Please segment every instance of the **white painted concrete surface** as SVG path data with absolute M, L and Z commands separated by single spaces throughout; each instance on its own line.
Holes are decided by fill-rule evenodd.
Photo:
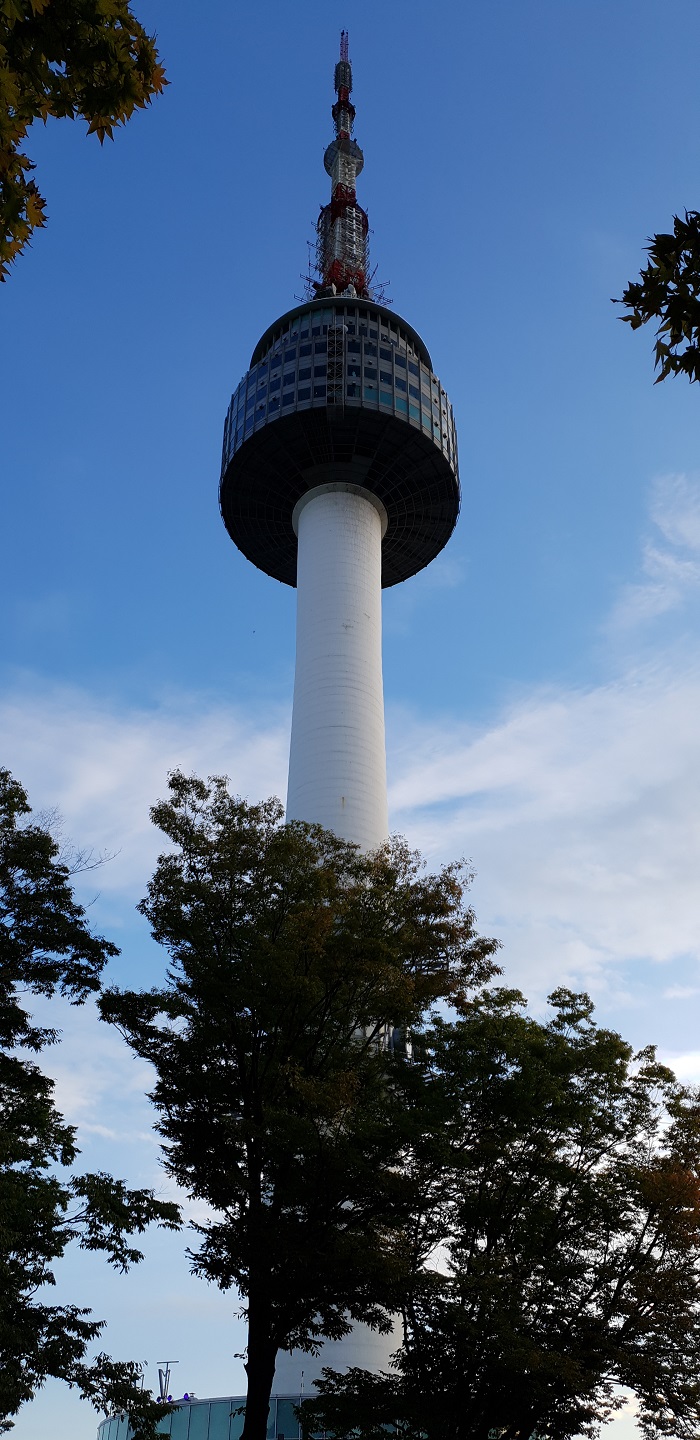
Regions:
M 387 519 L 380 501 L 359 487 L 343 483 L 320 485 L 303 497 L 295 511 L 298 545 L 296 662 L 286 818 L 319 823 L 367 851 L 388 838 L 388 821 L 381 641 L 381 542 Z
M 367 851 L 375 848 L 388 837 L 388 818 L 381 640 L 381 546 L 387 515 L 377 498 L 354 484 L 327 483 L 307 492 L 295 509 L 294 522 L 298 538 L 296 665 L 286 818 L 317 822 Z M 343 1340 L 325 1342 L 318 1357 L 297 1351 L 278 1355 L 273 1391 L 274 1395 L 309 1393 L 325 1365 L 342 1371 L 354 1365 L 375 1372 L 388 1368 L 390 1356 L 400 1344 L 398 1329 L 386 1337 L 363 1324 L 356 1324 Z

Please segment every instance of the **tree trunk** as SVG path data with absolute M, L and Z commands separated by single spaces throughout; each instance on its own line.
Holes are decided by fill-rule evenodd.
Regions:
M 277 1355 L 277 1345 L 272 1334 L 272 1310 L 267 1302 L 255 1299 L 251 1293 L 248 1310 L 248 1336 L 247 1359 L 245 1367 L 247 1374 L 247 1391 L 245 1417 L 241 1440 L 266 1440 L 270 1400 Z

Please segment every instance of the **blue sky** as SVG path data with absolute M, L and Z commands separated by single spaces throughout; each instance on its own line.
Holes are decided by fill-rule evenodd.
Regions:
M 447 550 L 427 572 L 385 594 L 385 668 L 392 823 L 435 860 L 466 854 L 475 866 L 474 903 L 482 929 L 502 936 L 505 972 L 539 1007 L 559 982 L 589 987 L 604 1018 L 640 1045 L 654 1040 L 685 1076 L 700 1077 L 698 908 L 700 711 L 700 470 L 697 393 L 681 381 L 652 387 L 651 333 L 631 334 L 609 302 L 640 269 L 645 238 L 700 201 L 700 15 L 693 0 L 543 0 L 421 5 L 416 0 L 257 6 L 134 0 L 138 15 L 158 33 L 171 88 L 102 150 L 78 125 L 55 123 L 29 136 L 50 219 L 0 295 L 5 350 L 0 454 L 5 481 L 0 722 L 3 759 L 27 785 L 36 808 L 59 807 L 70 838 L 115 857 L 81 884 L 95 924 L 123 947 L 112 978 L 151 985 L 164 963 L 135 912 L 159 846 L 147 816 L 172 764 L 225 774 L 250 798 L 284 790 L 293 669 L 294 593 L 254 570 L 233 547 L 217 514 L 218 463 L 225 409 L 260 334 L 298 295 L 315 218 L 328 190 L 321 157 L 331 135 L 332 76 L 340 26 L 349 26 L 358 137 L 366 156 L 358 197 L 370 212 L 372 255 L 395 307 L 422 333 L 456 410 L 463 495 L 461 522 Z M 109 1319 L 104 1348 L 149 1361 L 179 1356 L 182 1387 L 213 1395 L 240 1388 L 241 1327 L 231 1319 L 233 1302 L 188 1277 L 182 1239 L 153 1237 L 144 1266 L 117 1280 L 89 1256 L 65 1262 L 58 1290 Z M 149 1078 L 88 1010 L 61 1013 L 65 1042 L 48 1060 L 66 1113 L 80 1126 L 85 1163 L 164 1188 L 143 1093 Z M 51 1385 L 17 1422 L 17 1440 L 92 1436 L 93 1412 Z

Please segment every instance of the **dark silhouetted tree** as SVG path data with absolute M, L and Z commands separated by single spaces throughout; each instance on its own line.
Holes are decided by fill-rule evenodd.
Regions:
M 58 845 L 46 827 L 32 822 L 25 792 L 6 770 L 0 770 L 0 1431 L 12 1428 L 13 1417 L 50 1376 L 68 1382 L 99 1408 L 125 1409 L 132 1415 L 135 1433 L 147 1440 L 163 1410 L 140 1387 L 136 1365 L 101 1356 L 89 1363 L 85 1354 L 104 1326 L 83 1307 L 47 1304 L 47 1288 L 54 1283 L 54 1266 L 72 1240 L 84 1249 L 103 1252 L 111 1264 L 122 1271 L 143 1257 L 130 1241 L 152 1221 L 174 1229 L 180 1220 L 177 1206 L 157 1200 L 149 1190 L 132 1190 L 106 1174 L 64 1175 L 78 1155 L 74 1129 L 66 1124 L 53 1103 L 53 1083 L 23 1051 L 38 1052 L 58 1039 L 55 1031 L 35 1024 L 25 997 L 62 994 L 78 1005 L 99 989 L 101 971 L 117 948 L 90 930 L 83 910 L 74 900 L 69 869 L 60 857 Z
M 351 1318 L 389 1329 L 400 1263 L 393 1237 L 402 1234 L 412 1179 L 401 1169 L 408 1117 L 401 1076 L 413 1069 L 402 1037 L 419 1029 L 437 1001 L 465 1004 L 472 987 L 493 973 L 494 942 L 475 938 L 473 914 L 464 901 L 466 877 L 458 865 L 426 877 L 415 857 L 399 842 L 368 856 L 319 828 L 285 823 L 278 801 L 252 806 L 230 796 L 223 779 L 204 781 L 173 774 L 168 798 L 151 813 L 172 846 L 160 859 L 141 910 L 172 959 L 166 987 L 149 993 L 107 991 L 101 1001 L 102 1013 L 156 1069 L 152 1098 L 157 1108 L 167 1170 L 188 1193 L 210 1206 L 214 1216 L 197 1227 L 202 1241 L 192 1260 L 194 1270 L 223 1288 L 238 1287 L 248 1320 L 246 1440 L 264 1440 L 277 1353 L 348 1333 Z
M 380 1440 L 390 1425 L 403 1440 L 485 1440 L 496 1432 L 504 1440 L 526 1440 L 535 1433 L 556 1440 L 595 1434 L 619 1403 L 619 1385 L 634 1392 L 644 1436 L 695 1437 L 700 1419 L 700 1100 L 697 1092 L 680 1086 L 649 1049 L 635 1055 L 617 1033 L 595 1026 L 587 997 L 561 990 L 552 995 L 553 1018 L 541 1024 L 525 1014 L 517 992 L 485 993 L 454 1023 L 438 1021 L 419 1061 L 424 1083 L 414 1089 L 414 1103 L 424 1113 L 405 1163 L 419 1201 L 406 1234 L 403 1307 L 406 1337 L 393 1375 L 374 1376 L 356 1370 L 343 1377 L 327 1372 L 322 1397 L 304 1406 L 305 1428 Z

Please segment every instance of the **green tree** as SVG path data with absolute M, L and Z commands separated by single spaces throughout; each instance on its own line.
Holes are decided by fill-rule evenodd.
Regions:
M 654 349 L 657 384 L 671 374 L 685 374 L 691 383 L 700 377 L 700 211 L 686 211 L 683 218 L 674 215 L 673 233 L 658 233 L 648 243 L 649 264 L 641 271 L 639 280 L 628 284 L 619 302 L 631 312 L 621 318 L 635 330 L 650 321 L 657 321 L 656 340 Z
M 136 1053 L 151 1062 L 158 1076 L 151 1097 L 157 1107 L 167 1170 L 190 1195 L 206 1202 L 215 1215 L 196 1228 L 202 1241 L 192 1260 L 194 1270 L 225 1289 L 236 1285 L 244 1298 L 248 1327 L 245 1440 L 264 1440 L 276 1358 L 280 1349 L 312 1349 L 323 1336 L 339 1337 L 350 1329 L 349 1317 L 389 1329 L 398 1263 L 390 1238 L 406 1210 L 409 1182 L 400 1169 L 406 1119 L 398 1076 L 410 1066 L 401 1040 L 441 998 L 466 1003 L 467 989 L 492 974 L 494 942 L 475 938 L 473 915 L 464 900 L 465 877 L 458 865 L 428 877 L 401 843 L 368 856 L 316 826 L 285 825 L 278 801 L 252 806 L 230 796 L 222 779 L 203 781 L 176 773 L 170 777 L 170 796 L 151 813 L 173 848 L 161 857 L 141 910 L 172 959 L 167 986 L 151 993 L 107 991 L 100 1003 L 104 1017 L 118 1026 Z
M 22 149 L 30 125 L 37 120 L 83 117 L 88 123 L 88 134 L 95 133 L 102 144 L 106 136 L 112 138 L 115 126 L 126 123 L 136 108 L 143 108 L 167 84 L 153 37 L 149 36 L 132 13 L 128 0 L 0 0 L 0 280 L 6 279 L 9 266 L 28 243 L 35 229 L 45 225 L 45 202 L 32 178 L 33 164 Z
M 54 1264 L 73 1240 L 83 1249 L 103 1252 L 111 1264 L 121 1271 L 143 1257 L 129 1240 L 153 1221 L 173 1229 L 180 1221 L 177 1206 L 156 1200 L 149 1190 L 128 1190 L 124 1183 L 102 1173 L 66 1176 L 59 1171 L 72 1166 L 78 1154 L 74 1129 L 66 1124 L 53 1103 L 53 1083 L 22 1051 L 39 1052 L 58 1038 L 56 1032 L 36 1024 L 25 1004 L 28 995 L 49 997 L 59 992 L 78 1005 L 99 989 L 101 971 L 116 947 L 90 931 L 83 911 L 73 897 L 69 868 L 60 858 L 58 845 L 46 828 L 31 820 L 26 793 L 6 770 L 0 770 L 0 1432 L 12 1428 L 12 1418 L 50 1376 L 76 1387 L 99 1408 L 123 1408 L 133 1414 L 136 1434 L 145 1437 L 155 1433 L 155 1420 L 163 1411 L 139 1388 L 135 1365 L 100 1356 L 88 1364 L 87 1349 L 103 1327 L 84 1307 L 46 1304 L 46 1288 L 54 1284 Z
M 422 1137 L 406 1159 L 420 1201 L 406 1235 L 404 1297 L 405 1340 L 394 1375 L 326 1374 L 322 1397 L 303 1406 L 305 1427 L 378 1440 L 392 1424 L 405 1440 L 486 1440 L 490 1432 L 514 1440 L 540 1434 L 555 1440 L 596 1432 L 620 1402 L 616 1386 L 627 1386 L 636 1396 L 644 1436 L 696 1436 L 700 1419 L 700 1097 L 677 1083 L 649 1049 L 635 1055 L 618 1034 L 595 1026 L 587 997 L 560 990 L 551 997 L 554 1015 L 546 1025 L 526 1016 L 516 992 L 485 993 L 454 1023 L 437 1023 L 423 1058 L 424 1089 L 416 1088 L 414 1102 L 423 1109 Z

